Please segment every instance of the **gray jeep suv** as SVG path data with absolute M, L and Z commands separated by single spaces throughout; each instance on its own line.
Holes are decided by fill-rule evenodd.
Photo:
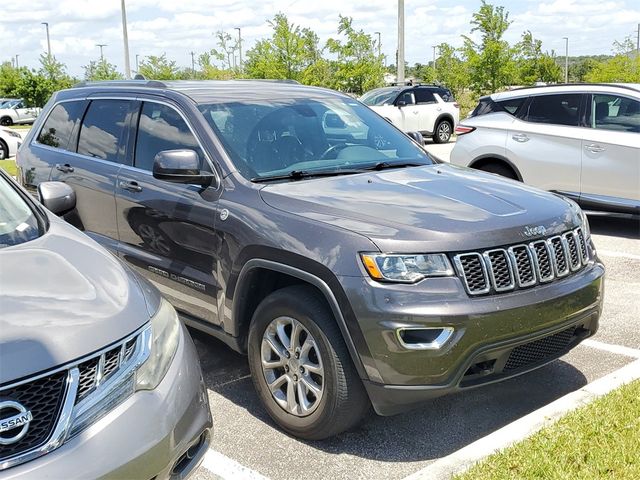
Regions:
M 18 155 L 19 179 L 31 191 L 42 181 L 59 180 L 74 188 L 78 208 L 64 216 L 153 282 L 174 305 L 184 322 L 221 340 L 239 352 L 247 352 L 255 388 L 268 413 L 284 430 L 306 439 L 322 439 L 355 425 L 371 405 L 380 415 L 394 414 L 434 396 L 483 385 L 523 373 L 559 357 L 596 331 L 602 305 L 604 267 L 596 257 L 585 216 L 573 201 L 489 174 L 435 162 L 418 144 L 358 101 L 333 91 L 283 82 L 187 82 L 125 81 L 81 85 L 54 95 L 26 139 Z

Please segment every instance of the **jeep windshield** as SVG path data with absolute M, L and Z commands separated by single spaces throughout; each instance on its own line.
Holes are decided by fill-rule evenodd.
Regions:
M 202 104 L 198 107 L 223 144 L 239 172 L 246 178 L 255 181 L 295 179 L 358 173 L 370 170 L 381 164 L 399 168 L 409 166 L 434 164 L 433 160 L 419 146 L 381 117 L 354 99 L 337 97 L 241 101 L 225 103 Z
M 0 173 L 0 249 L 11 246 L 27 242 L 38 237 L 44 229 L 38 215 L 32 209 L 28 203 Z

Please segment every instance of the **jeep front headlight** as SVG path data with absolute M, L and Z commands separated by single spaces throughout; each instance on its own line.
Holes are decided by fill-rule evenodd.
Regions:
M 396 254 L 362 253 L 361 257 L 365 267 L 370 276 L 375 280 L 404 283 L 414 283 L 425 278 L 429 277 L 452 276 L 454 272 L 450 262 L 446 255 L 441 253 L 435 254 Z

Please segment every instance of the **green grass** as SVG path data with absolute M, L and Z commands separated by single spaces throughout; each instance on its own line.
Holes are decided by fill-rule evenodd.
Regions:
M 569 414 L 554 424 L 544 429 L 525 440 L 499 453 L 492 455 L 463 474 L 455 477 L 455 480 L 504 480 L 537 479 L 588 480 L 595 479 L 635 480 L 640 479 L 640 381 L 636 381 L 610 393 L 588 405 Z
M 0 160 L 0 168 L 1 168 L 6 171 L 9 175 L 11 175 L 15 177 L 17 174 L 17 169 L 16 164 L 14 160 Z
M 31 128 L 33 126 L 30 124 L 15 124 L 9 127 L 9 128 L 17 130 L 27 130 Z

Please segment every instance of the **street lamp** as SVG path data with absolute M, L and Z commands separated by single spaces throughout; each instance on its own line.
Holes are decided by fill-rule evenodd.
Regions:
M 15 68 L 18 69 L 19 67 L 19 54 L 16 54 L 15 57 Z
M 381 59 L 381 32 L 377 31 L 379 32 L 374 32 L 378 37 L 378 55 Z
M 46 30 L 47 44 L 47 48 L 49 60 L 51 57 L 51 47 L 50 43 L 49 26 L 48 22 L 41 22 L 42 25 L 45 25 Z
M 103 51 L 103 47 L 108 46 L 108 44 L 96 44 L 96 46 L 100 48 L 100 54 L 101 62 L 104 61 Z
M 238 36 L 239 56 L 239 70 L 242 71 L 242 44 L 241 29 L 242 28 L 238 27 L 233 28 L 238 31 Z
M 404 84 L 405 78 L 405 59 L 404 36 L 404 0 L 398 0 L 398 37 L 397 60 L 397 84 Z
M 125 68 L 125 79 L 131 79 L 130 62 L 129 52 L 128 37 L 127 24 L 126 13 L 125 0 L 121 0 L 122 25 L 123 31 L 124 56 Z
M 433 63 L 434 77 L 434 81 L 438 80 L 437 79 L 436 59 L 436 53 L 437 45 L 434 45 L 432 46 L 433 50 Z
M 567 37 L 562 37 L 565 41 L 565 83 L 568 83 L 568 48 L 569 38 Z
M 136 69 L 136 73 L 140 72 L 139 71 L 139 56 L 141 55 L 137 54 L 135 55 Z

